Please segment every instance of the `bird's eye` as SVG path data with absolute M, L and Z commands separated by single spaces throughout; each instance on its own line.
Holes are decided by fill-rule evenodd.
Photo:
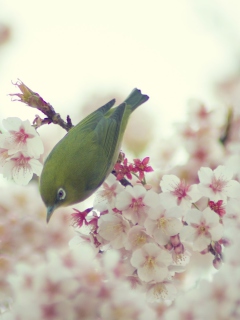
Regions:
M 64 189 L 63 188 L 59 188 L 57 194 L 57 198 L 58 200 L 62 200 L 65 199 L 66 195 L 66 193 Z

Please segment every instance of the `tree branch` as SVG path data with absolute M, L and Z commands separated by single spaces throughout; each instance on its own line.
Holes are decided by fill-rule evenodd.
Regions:
M 67 131 L 69 131 L 73 126 L 69 114 L 67 117 L 67 121 L 64 121 L 58 112 L 57 114 L 51 104 L 46 102 L 39 94 L 33 91 L 28 87 L 20 80 L 13 84 L 15 85 L 20 89 L 21 93 L 9 94 L 12 97 L 19 98 L 17 99 L 11 99 L 14 101 L 18 101 L 22 102 L 31 107 L 37 109 L 47 116 L 47 118 L 42 119 L 37 115 L 33 122 L 35 127 L 36 128 L 37 128 L 45 124 L 49 124 L 52 123 L 57 124 Z

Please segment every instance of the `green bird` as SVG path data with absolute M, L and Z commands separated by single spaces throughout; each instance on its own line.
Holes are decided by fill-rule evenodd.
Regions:
M 56 145 L 50 153 L 45 161 L 40 178 L 40 193 L 43 201 L 47 208 L 47 221 L 48 223 L 55 209 L 62 206 L 67 206 L 81 202 L 86 199 L 98 189 L 113 169 L 118 157 L 123 136 L 129 117 L 134 110 L 150 98 L 146 95 L 142 94 L 140 90 L 134 89 L 125 101 L 117 107 L 112 108 L 115 102 L 115 98 L 89 115 L 72 128 Z

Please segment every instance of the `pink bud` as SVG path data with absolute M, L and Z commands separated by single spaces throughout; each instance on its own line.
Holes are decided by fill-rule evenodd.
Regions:
M 173 247 L 171 243 L 169 243 L 164 246 L 167 250 L 171 251 L 169 250 L 172 250 Z
M 231 245 L 231 241 L 230 240 L 226 238 L 223 238 L 219 240 L 219 243 L 223 245 L 225 247 L 227 247 Z
M 178 246 L 181 242 L 179 236 L 179 234 L 178 234 L 174 236 L 172 236 L 170 237 L 170 241 L 173 247 L 174 247 Z
M 215 242 L 214 247 L 215 250 L 217 254 L 221 254 L 222 250 L 222 247 L 220 243 L 219 242 Z
M 184 247 L 182 243 L 181 242 L 178 246 L 174 247 L 174 250 L 176 254 L 180 254 L 184 253 Z
M 208 253 L 209 252 L 209 248 L 207 246 L 207 248 L 200 252 L 202 255 L 203 253 L 203 255 Z
M 214 268 L 218 269 L 217 270 L 221 268 L 222 264 L 222 260 L 218 257 L 215 257 L 214 261 L 213 259 L 213 264 Z

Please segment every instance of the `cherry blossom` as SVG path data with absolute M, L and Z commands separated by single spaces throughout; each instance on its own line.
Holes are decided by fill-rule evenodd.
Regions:
M 168 274 L 168 270 L 167 266 L 171 264 L 172 260 L 171 255 L 167 251 L 162 249 L 154 243 L 147 243 L 140 248 L 134 251 L 131 259 L 131 263 L 137 270 L 138 275 L 140 279 L 147 282 L 151 281 L 155 281 L 159 282 L 164 280 Z
M 163 281 L 165 282 L 161 282 L 153 284 L 148 285 L 147 294 L 147 300 L 150 302 L 160 301 L 164 301 L 167 300 L 172 301 L 176 298 L 177 290 L 173 283 L 169 281 Z
M 123 216 L 128 219 L 133 223 L 143 224 L 143 223 L 147 216 L 147 212 L 148 208 L 154 204 L 158 196 L 155 192 L 151 190 L 147 191 L 142 185 L 136 185 L 133 187 L 127 186 L 125 190 L 118 194 L 116 200 L 116 208 L 122 211 Z
M 8 149 L 2 148 L 0 148 L 0 168 L 1 172 L 2 170 L 1 166 L 2 168 L 5 164 L 7 160 L 10 156 L 9 157 Z
M 119 214 L 112 213 L 108 213 L 101 216 L 98 221 L 98 232 L 100 236 L 109 241 L 109 242 L 113 248 L 118 249 L 124 247 L 125 241 L 126 243 L 127 233 L 130 228 L 129 222 Z
M 133 251 L 147 243 L 152 241 L 151 238 L 146 232 L 145 228 L 139 225 L 135 225 L 137 226 L 133 226 L 129 231 L 127 235 L 127 239 L 125 244 L 125 248 L 128 250 L 129 250 Z
M 95 210 L 102 211 L 103 211 L 109 208 L 108 207 L 114 208 L 115 206 L 116 195 L 121 192 L 124 188 L 119 182 L 113 174 L 110 174 L 108 177 L 97 192 L 95 197 L 93 206 Z
M 138 171 L 139 175 L 139 180 L 143 180 L 144 178 L 144 172 L 152 172 L 153 170 L 153 168 L 152 167 L 148 165 L 150 158 L 151 157 L 145 157 L 142 161 L 139 159 L 134 159 L 134 168 L 133 170 L 136 174 Z
M 228 197 L 233 198 L 240 198 L 240 185 L 238 181 L 232 180 L 233 173 L 226 167 L 221 165 L 214 170 L 210 170 L 212 169 L 206 167 L 202 167 L 198 172 L 200 182 L 198 186 L 199 190 L 203 196 L 207 197 L 211 200 L 215 202 L 219 200 L 226 202 Z
M 43 144 L 38 134 L 34 128 L 30 124 L 29 120 L 22 121 L 22 120 L 16 117 L 12 117 L 3 120 L 3 124 L 7 131 L 0 136 L 0 146 L 8 150 L 9 156 L 17 152 L 23 152 L 34 158 L 39 158 L 40 154 L 42 154 L 44 150 L 43 148 Z
M 148 212 L 148 216 L 145 221 L 144 225 L 148 234 L 154 237 L 157 243 L 161 245 L 166 245 L 169 241 L 171 236 L 173 236 L 179 233 L 182 227 L 182 222 L 177 218 L 180 218 L 182 213 L 181 209 L 177 206 L 167 210 L 163 205 L 160 204 L 156 207 L 150 208 Z
M 200 193 L 197 187 L 197 185 L 188 185 L 184 180 L 180 180 L 177 176 L 173 175 L 164 175 L 160 183 L 161 188 L 164 194 L 162 196 L 163 202 L 170 205 L 173 204 L 179 205 L 185 209 L 189 208 L 190 209 L 192 204 L 200 199 L 202 195 Z
M 226 214 L 223 219 L 223 223 L 227 228 L 231 229 L 234 227 L 240 227 L 240 199 L 230 199 L 227 204 L 226 207 Z
M 211 209 L 212 210 L 217 213 L 220 217 L 222 217 L 226 214 L 225 205 L 223 202 L 223 200 L 218 200 L 217 202 L 211 201 L 210 200 L 208 204 Z
M 87 219 L 87 215 L 92 211 L 92 208 L 88 208 L 82 212 L 76 209 L 74 209 L 74 213 L 71 214 L 73 222 L 73 226 L 75 227 L 79 227 L 80 228 L 84 225 L 88 225 L 89 223 Z
M 189 210 L 186 216 L 186 221 L 188 225 L 183 227 L 180 233 L 180 238 L 183 240 L 187 240 L 193 242 L 193 250 L 197 251 L 201 251 L 207 248 L 211 241 L 217 241 L 222 238 L 223 232 L 223 228 L 222 224 L 220 224 L 219 220 L 219 216 L 213 211 L 208 207 L 202 212 L 196 209 Z
M 172 276 L 173 276 L 177 273 L 180 273 L 186 270 L 186 267 L 187 265 L 190 261 L 191 256 L 190 249 L 189 251 L 186 247 L 186 243 L 182 243 L 184 244 L 184 252 L 180 253 L 176 253 L 174 249 L 170 252 L 172 255 L 173 262 L 171 264 L 168 268 L 171 275 Z
M 9 179 L 13 179 L 17 184 L 23 185 L 27 185 L 32 178 L 34 173 L 38 175 L 39 176 L 41 172 L 42 168 L 42 164 L 36 159 L 32 158 L 29 156 L 21 152 L 17 152 L 9 158 L 6 161 L 2 168 L 3 176 Z
M 126 176 L 130 181 L 132 178 L 133 166 L 132 164 L 128 164 L 128 161 L 126 157 L 122 162 L 122 164 L 117 162 L 114 167 L 115 172 L 116 170 L 117 176 L 116 175 L 118 181 L 124 178 Z

